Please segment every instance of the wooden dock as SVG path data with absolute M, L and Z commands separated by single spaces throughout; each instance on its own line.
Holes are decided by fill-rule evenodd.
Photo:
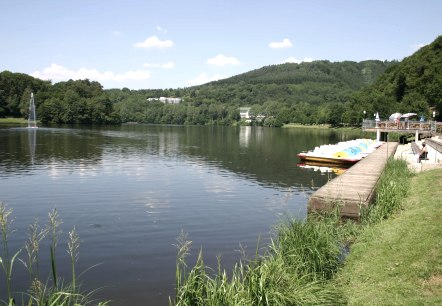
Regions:
M 361 207 L 367 206 L 373 201 L 375 194 L 375 189 L 380 176 L 385 168 L 385 165 L 389 157 L 394 155 L 399 143 L 388 142 L 379 147 L 378 149 L 354 165 L 343 174 L 334 178 L 325 185 L 316 191 L 310 198 L 308 204 L 308 210 L 326 210 L 338 204 L 341 206 L 340 211 L 343 217 L 360 218 Z

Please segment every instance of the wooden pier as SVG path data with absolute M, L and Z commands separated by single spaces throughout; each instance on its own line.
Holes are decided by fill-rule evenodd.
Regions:
M 343 174 L 334 178 L 325 185 L 316 191 L 310 198 L 308 204 L 308 210 L 325 210 L 329 209 L 335 205 L 340 205 L 340 212 L 343 217 L 360 218 L 361 207 L 367 207 L 373 201 L 375 194 L 375 189 L 380 176 L 382 173 L 389 157 L 394 155 L 399 143 L 386 142 L 375 151 L 360 161 L 349 169 Z

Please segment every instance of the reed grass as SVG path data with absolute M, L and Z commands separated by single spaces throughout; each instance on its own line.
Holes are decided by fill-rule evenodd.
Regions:
M 375 204 L 365 211 L 359 223 L 349 220 L 341 220 L 339 212 L 339 205 L 335 205 L 335 209 L 324 215 L 311 215 L 305 221 L 288 217 L 275 226 L 270 243 L 263 250 L 261 255 L 258 251 L 251 259 L 245 257 L 233 267 L 230 278 L 221 268 L 220 260 L 216 271 L 204 265 L 202 251 L 199 253 L 196 265 L 190 269 L 186 264 L 186 258 L 190 253 L 191 243 L 183 233 L 179 236 L 177 264 L 176 293 L 174 300 L 170 299 L 170 305 L 330 305 L 339 305 L 346 304 L 346 297 L 340 284 L 333 281 L 338 271 L 345 263 L 345 258 L 351 245 L 367 227 L 380 222 L 401 209 L 401 202 L 408 192 L 410 172 L 404 162 L 390 159 L 379 181 Z
M 177 286 L 175 299 L 170 301 L 170 305 L 314 305 L 332 303 L 342 303 L 342 298 L 339 289 L 329 284 L 329 280 L 333 277 L 341 263 L 340 256 L 342 242 L 341 237 L 347 236 L 340 234 L 346 229 L 347 225 L 334 217 L 329 216 L 325 218 L 310 218 L 306 220 L 298 220 L 288 217 L 275 227 L 273 238 L 268 246 L 264 248 L 261 255 L 258 250 L 251 259 L 245 257 L 233 267 L 230 278 L 225 271 L 221 269 L 221 263 L 218 259 L 218 269 L 215 271 L 204 265 L 202 252 L 199 253 L 196 265 L 191 270 L 186 266 L 184 257 L 178 258 L 177 273 L 180 277 L 176 280 Z M 191 242 L 180 240 L 178 255 L 189 254 Z
M 28 238 L 25 243 L 24 248 L 19 249 L 11 257 L 8 242 L 14 230 L 13 229 L 12 209 L 8 209 L 4 203 L 0 203 L 0 225 L 2 244 L 2 252 L 0 258 L 0 262 L 5 278 L 5 284 L 6 300 L 0 300 L 0 305 L 15 306 L 19 305 L 38 306 L 65 306 L 96 305 L 103 306 L 108 305 L 108 302 L 99 302 L 94 300 L 93 297 L 97 290 L 90 292 L 83 292 L 79 283 L 79 278 L 76 274 L 75 265 L 79 257 L 79 251 L 80 241 L 75 228 L 69 232 L 68 245 L 68 253 L 70 257 L 72 277 L 70 282 L 64 283 L 57 271 L 56 249 L 61 231 L 60 227 L 62 223 L 56 208 L 49 213 L 49 220 L 48 225 L 44 228 L 40 227 L 36 219 L 29 227 Z M 12 285 L 14 266 L 23 249 L 26 251 L 26 259 L 19 259 L 27 270 L 30 278 L 27 292 L 14 292 Z M 51 276 L 44 282 L 40 277 L 38 268 L 40 243 L 44 239 L 50 236 L 50 252 Z

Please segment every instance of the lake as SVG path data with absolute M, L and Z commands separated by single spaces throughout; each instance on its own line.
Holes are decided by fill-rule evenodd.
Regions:
M 299 167 L 297 153 L 322 144 L 354 139 L 361 136 L 357 133 L 339 132 L 332 130 L 300 128 L 218 127 L 134 125 L 123 125 L 115 127 L 83 127 L 55 128 L 43 127 L 32 129 L 0 126 L 0 200 L 13 210 L 15 232 L 10 237 L 10 249 L 15 251 L 24 246 L 28 226 L 38 217 L 41 224 L 47 223 L 48 213 L 56 207 L 63 222 L 57 256 L 58 272 L 69 282 L 70 266 L 67 251 L 67 234 L 75 226 L 81 242 L 77 273 L 89 269 L 81 278 L 85 290 L 102 289 L 95 297 L 113 300 L 112 305 L 166 305 L 174 292 L 175 263 L 177 250 L 174 245 L 180 232 L 184 231 L 192 242 L 192 252 L 188 262 L 191 266 L 201 248 L 207 266 L 216 267 L 216 256 L 220 255 L 223 266 L 228 269 L 242 257 L 238 250 L 243 247 L 250 255 L 254 254 L 259 238 L 263 244 L 268 241 L 273 226 L 287 215 L 302 219 L 306 217 L 308 195 L 332 178 L 332 174 Z M 26 289 L 28 276 L 22 264 L 17 261 L 13 275 L 13 289 L 20 291 Z M 43 280 L 49 279 L 48 240 L 41 245 L 40 269 Z M 0 300 L 5 299 L 4 274 L 0 278 Z

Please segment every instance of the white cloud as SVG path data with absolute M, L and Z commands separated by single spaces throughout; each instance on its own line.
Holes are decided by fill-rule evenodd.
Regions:
M 174 68 L 175 64 L 174 62 L 167 62 L 169 63 L 162 64 L 162 68 L 169 69 L 170 69 Z
M 188 84 L 186 85 L 192 86 L 204 84 L 209 82 L 219 80 L 225 78 L 226 78 L 226 76 L 219 74 L 215 74 L 211 76 L 209 76 L 205 73 L 202 73 L 195 78 L 186 82 Z
M 207 64 L 212 65 L 221 66 L 232 65 L 236 65 L 240 64 L 239 60 L 234 57 L 228 57 L 222 54 L 219 54 L 213 58 L 209 58 L 207 61 Z
M 312 62 L 313 60 L 312 58 L 306 57 L 305 58 L 301 60 L 302 59 L 293 58 L 295 57 L 290 57 L 288 58 L 284 61 L 281 63 L 296 63 L 298 64 L 304 62 Z
M 146 67 L 152 67 L 159 68 L 170 69 L 174 68 L 175 64 L 174 62 L 168 62 L 164 64 L 147 63 L 144 63 L 143 66 Z
M 282 42 L 273 42 L 269 43 L 269 47 L 272 48 L 285 48 L 292 47 L 292 44 L 289 39 L 285 38 Z
M 115 36 L 121 36 L 122 34 L 122 32 L 117 30 L 115 32 L 114 30 L 112 34 Z
M 116 81 L 121 82 L 131 80 L 131 81 L 138 80 L 145 80 L 150 78 L 150 72 L 143 70 L 129 71 L 119 74 L 110 71 L 102 72 L 95 69 L 81 68 L 75 71 L 54 63 L 49 66 L 45 68 L 41 71 L 36 71 L 31 74 L 31 76 L 45 80 L 51 80 L 55 82 L 64 81 L 71 79 L 75 80 L 82 79 L 88 79 L 101 82 L 104 81 Z
M 174 45 L 173 41 L 169 40 L 165 40 L 161 41 L 157 36 L 152 36 L 148 38 L 143 42 L 138 42 L 134 44 L 135 47 L 142 48 L 161 48 L 159 49 L 165 48 L 169 48 L 174 46 Z

